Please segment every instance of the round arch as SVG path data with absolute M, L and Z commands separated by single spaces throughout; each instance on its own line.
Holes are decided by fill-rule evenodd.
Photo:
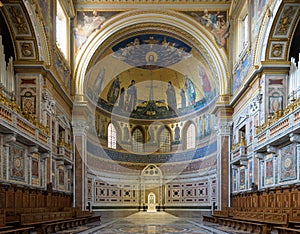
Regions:
M 263 22 L 260 27 L 257 41 L 256 46 L 254 52 L 254 65 L 261 65 L 261 61 L 287 61 L 289 53 L 290 45 L 293 31 L 290 29 L 295 28 L 295 25 L 299 19 L 300 14 L 299 5 L 280 1 L 274 1 L 274 3 L 267 8 L 263 18 Z M 286 18 L 286 12 L 290 10 L 290 12 L 287 17 L 291 18 L 290 19 L 290 24 L 282 26 L 288 26 L 281 32 L 280 28 L 285 16 Z M 275 20 L 269 20 L 273 18 Z
M 214 67 L 216 71 L 216 76 L 219 83 L 219 91 L 220 95 L 225 95 L 229 93 L 230 81 L 229 77 L 228 64 L 226 52 L 218 47 L 213 38 L 213 36 L 208 33 L 203 26 L 197 23 L 192 19 L 190 17 L 177 12 L 169 11 L 152 11 L 136 10 L 120 14 L 106 22 L 101 30 L 93 38 L 89 38 L 86 43 L 78 53 L 75 62 L 75 78 L 73 81 L 73 91 L 77 96 L 77 101 L 84 101 L 84 87 L 85 77 L 87 73 L 89 64 L 95 52 L 102 44 L 106 40 L 119 31 L 130 26 L 139 24 L 141 25 L 148 23 L 159 23 L 167 26 L 171 26 L 181 30 L 183 34 L 191 35 L 196 42 L 203 47 L 205 56 L 212 62 L 212 67 Z

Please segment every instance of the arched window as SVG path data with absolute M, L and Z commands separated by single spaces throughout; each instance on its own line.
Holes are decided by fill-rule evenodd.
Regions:
M 192 149 L 196 147 L 196 139 L 195 141 L 196 135 L 196 131 L 195 126 L 194 124 L 190 124 L 187 130 L 186 137 L 186 148 L 188 149 Z
M 143 135 L 140 129 L 136 128 L 138 129 L 134 130 L 133 135 L 132 148 L 134 152 L 141 152 L 145 151 L 143 149 L 143 144 L 144 140 L 143 139 Z
M 60 0 L 57 0 L 56 22 L 56 42 L 58 47 L 61 51 L 67 60 L 68 60 L 68 29 L 68 18 L 66 13 L 63 8 Z
M 170 131 L 166 128 L 164 128 L 161 132 L 159 138 L 159 151 L 162 152 L 170 152 L 171 150 L 171 136 Z
M 108 148 L 111 148 L 116 149 L 116 130 L 113 124 L 111 122 L 108 126 Z

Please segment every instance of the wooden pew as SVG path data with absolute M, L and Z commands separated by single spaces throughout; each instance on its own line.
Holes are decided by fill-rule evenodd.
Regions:
M 6 215 L 4 209 L 0 209 L 0 227 L 2 227 L 6 225 Z
M 46 213 L 37 213 L 25 214 L 21 214 L 21 225 L 27 225 L 33 226 L 45 223 L 50 221 L 51 222 L 63 220 L 72 219 L 72 212 L 48 212 Z
M 298 228 L 300 228 L 300 209 L 291 209 L 290 213 L 289 214 L 289 227 Z
M 9 233 L 14 234 L 29 234 L 33 229 L 34 231 L 34 227 L 22 227 L 18 228 L 15 228 L 6 230 L 0 231 L 0 234 L 11 234 Z
M 214 210 L 213 215 L 213 216 L 218 217 L 229 217 L 229 211 L 227 210 Z
M 263 223 L 274 224 L 278 225 L 287 226 L 288 224 L 288 215 L 285 213 L 279 213 L 259 212 L 237 212 L 233 218 L 235 219 L 249 221 L 253 221 Z
M 213 216 L 209 215 L 203 215 L 203 221 L 207 222 L 216 223 L 217 223 L 217 218 Z
M 40 232 L 43 233 L 47 234 L 54 233 L 65 230 L 69 228 L 71 228 L 79 226 L 84 225 L 88 222 L 88 218 L 87 217 L 84 217 L 80 218 L 76 218 L 67 220 L 63 220 L 55 222 L 50 222 L 43 224 L 42 224 Z
M 224 218 L 220 217 L 218 217 L 218 224 L 223 225 L 237 229 L 245 231 L 251 231 L 249 232 L 264 234 L 269 233 L 274 225 L 279 226 L 287 227 L 288 225 L 288 215 L 285 213 L 281 213 L 259 212 L 252 212 L 240 211 L 236 211 L 233 217 Z
M 278 234 L 293 234 L 300 233 L 300 229 L 291 228 L 285 227 L 274 227 L 275 230 L 277 230 Z
M 219 224 L 225 226 L 226 226 L 239 230 L 250 232 L 250 233 L 265 234 L 267 233 L 267 224 L 260 223 L 254 222 L 250 222 L 242 220 L 238 220 L 230 218 L 219 218 L 218 221 Z

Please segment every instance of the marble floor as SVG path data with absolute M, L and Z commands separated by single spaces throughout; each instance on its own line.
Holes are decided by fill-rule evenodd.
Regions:
M 237 232 L 233 230 L 227 229 L 216 224 L 207 223 L 203 223 L 200 218 L 180 218 L 166 212 L 146 213 L 148 212 L 137 212 L 139 213 L 132 214 L 126 217 L 113 219 L 114 220 L 104 220 L 89 224 L 85 226 L 78 227 L 74 230 L 70 230 L 60 233 L 66 233 L 99 234 L 210 234 L 247 233 L 245 232 Z

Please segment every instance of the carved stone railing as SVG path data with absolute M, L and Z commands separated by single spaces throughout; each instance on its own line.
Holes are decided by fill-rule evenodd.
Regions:
M 276 144 L 276 142 L 282 141 L 284 137 L 288 136 L 292 133 L 296 133 L 300 128 L 300 97 L 296 101 L 292 102 L 288 105 L 284 111 L 275 112 L 274 116 L 268 118 L 267 122 L 257 128 L 255 139 L 256 143 L 255 151 L 259 152 L 263 149 L 268 145 Z
M 247 151 L 246 153 L 247 144 L 246 140 L 242 138 L 243 139 L 240 139 L 239 143 L 235 144 L 232 145 L 231 154 L 231 160 L 232 164 L 239 166 L 240 165 L 244 165 L 247 160 Z
M 67 143 L 66 142 L 62 140 L 58 140 L 57 144 L 58 146 L 58 156 L 65 158 L 72 159 L 72 145 Z

